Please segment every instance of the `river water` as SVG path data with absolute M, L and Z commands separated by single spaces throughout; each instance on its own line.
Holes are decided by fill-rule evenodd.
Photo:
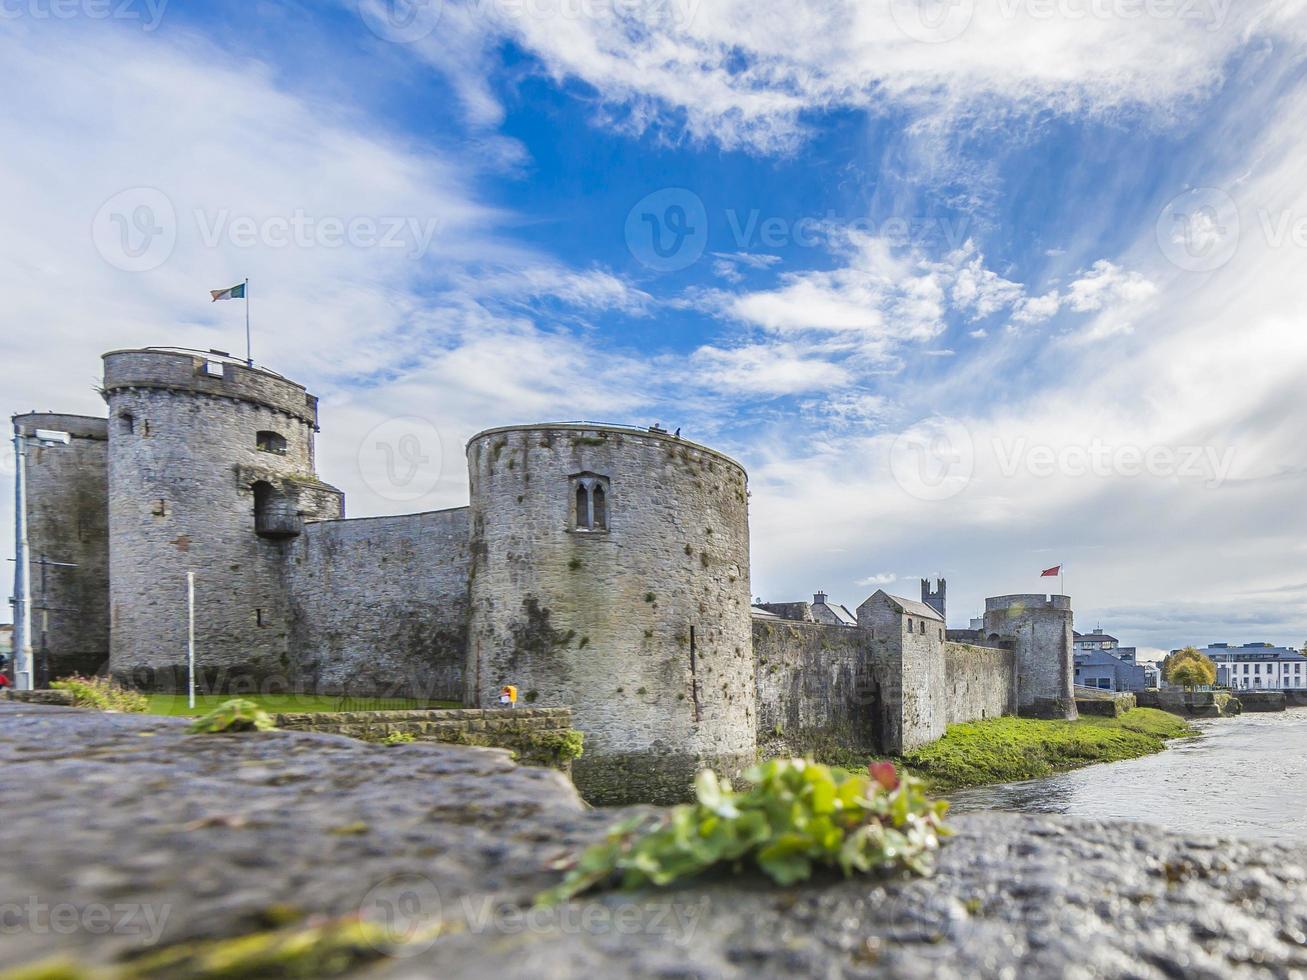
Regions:
M 1279 713 L 1251 713 L 1232 718 L 1194 721 L 1202 735 L 1172 742 L 1164 752 L 1143 758 L 1097 765 L 1043 779 L 960 790 L 948 795 L 954 813 L 988 809 L 1064 814 L 1078 817 L 1137 821 L 1164 826 L 1174 831 L 1296 842 L 1302 841 L 1302 814 L 1307 811 L 1307 708 L 1295 708 Z

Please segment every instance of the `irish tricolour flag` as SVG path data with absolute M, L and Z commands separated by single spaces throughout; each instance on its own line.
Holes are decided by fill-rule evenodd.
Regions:
M 222 290 L 211 291 L 212 301 L 215 302 L 220 300 L 243 299 L 246 295 L 246 285 L 244 283 Z

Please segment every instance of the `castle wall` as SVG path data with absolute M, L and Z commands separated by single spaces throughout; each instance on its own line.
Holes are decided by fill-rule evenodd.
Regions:
M 881 695 L 881 684 L 889 664 L 877 660 L 864 630 L 802 622 L 753 619 L 752 629 L 757 697 L 757 730 L 762 756 L 820 754 L 829 748 L 874 754 L 881 750 L 885 709 Z
M 109 570 L 107 479 L 107 422 L 103 419 L 47 413 L 16 416 L 13 422 L 28 435 L 26 463 L 28 541 L 30 546 L 32 644 L 39 686 L 50 679 L 76 674 L 96 674 L 109 659 Z M 65 432 L 71 437 L 69 444 L 39 445 L 33 436 L 38 429 Z
M 105 392 L 109 405 L 109 538 L 112 670 L 116 676 L 142 686 L 168 690 L 184 686 L 187 634 L 186 573 L 196 571 L 197 680 L 203 689 L 216 692 L 276 690 L 296 686 L 297 674 L 290 643 L 290 610 L 284 573 L 288 543 L 307 519 L 340 515 L 341 495 L 313 476 L 316 400 L 293 382 L 241 364 L 182 352 L 147 350 L 105 354 Z M 260 485 L 268 486 L 274 502 L 256 525 L 256 500 Z M 259 449 L 259 432 L 276 432 L 286 443 L 278 452 Z
M 1014 651 L 952 642 L 944 644 L 946 725 L 1014 714 L 1017 710 L 1015 669 L 1016 659 Z
M 468 536 L 468 507 L 422 514 L 310 523 L 289 548 L 287 574 L 291 611 L 291 644 L 304 682 L 316 690 L 364 696 L 411 697 L 429 700 L 462 700 L 467 636 Z
M 588 425 L 546 425 L 488 431 L 468 443 L 471 495 L 470 632 L 466 705 L 489 707 L 502 684 L 517 684 L 529 704 L 573 707 L 575 726 L 586 734 L 586 754 L 573 767 L 577 785 L 593 804 L 643 799 L 662 802 L 686 798 L 696 769 L 707 765 L 730 775 L 752 763 L 756 749 L 755 684 L 751 646 L 747 478 L 740 465 L 711 450 L 664 434 Z M 608 480 L 607 530 L 576 530 L 575 481 L 584 474 Z
M 1072 719 L 1078 716 L 1073 691 L 1074 675 L 1073 619 L 1069 596 L 1033 594 L 987 598 L 984 626 L 987 635 L 1012 642 L 1016 657 L 1018 709 L 1022 715 Z

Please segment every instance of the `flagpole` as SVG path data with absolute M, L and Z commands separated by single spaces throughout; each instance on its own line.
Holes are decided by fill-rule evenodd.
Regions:
M 246 324 L 247 346 L 247 366 L 253 367 L 250 321 L 250 315 L 249 278 L 245 279 L 244 297 L 246 301 Z

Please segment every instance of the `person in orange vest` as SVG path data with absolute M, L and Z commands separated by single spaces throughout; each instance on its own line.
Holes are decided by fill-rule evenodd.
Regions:
M 512 708 L 516 707 L 518 692 L 516 687 L 512 685 L 505 685 L 501 690 L 499 699 L 501 706 L 506 706 Z

